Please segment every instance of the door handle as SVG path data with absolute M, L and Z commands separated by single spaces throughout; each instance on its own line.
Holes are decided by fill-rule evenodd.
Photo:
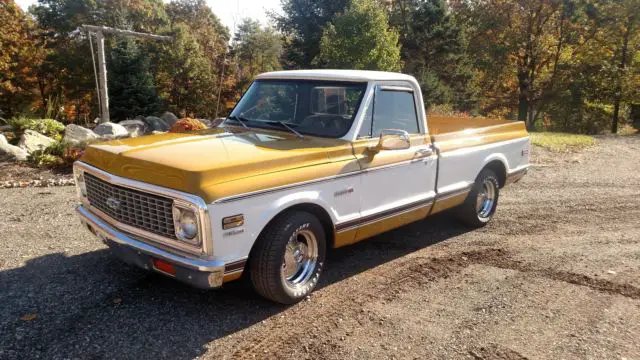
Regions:
M 429 148 L 424 148 L 426 149 L 420 149 L 416 151 L 416 154 L 418 154 L 422 157 L 427 157 L 432 155 L 433 153 L 433 149 Z

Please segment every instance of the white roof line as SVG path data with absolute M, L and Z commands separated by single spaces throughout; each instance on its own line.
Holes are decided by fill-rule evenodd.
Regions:
M 292 70 L 288 71 L 279 71 L 264 73 L 257 76 L 257 79 L 301 79 L 324 80 L 361 81 L 408 81 L 417 83 L 414 77 L 402 73 L 375 71 L 360 70 Z

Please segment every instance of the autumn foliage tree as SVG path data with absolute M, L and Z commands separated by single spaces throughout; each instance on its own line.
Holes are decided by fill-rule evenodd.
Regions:
M 19 112 L 29 112 L 29 108 L 34 99 L 34 94 L 37 87 L 37 72 L 42 60 L 43 53 L 38 47 L 38 32 L 35 24 L 16 4 L 13 0 L 1 0 L 0 5 L 0 55 L 0 116 L 9 117 Z

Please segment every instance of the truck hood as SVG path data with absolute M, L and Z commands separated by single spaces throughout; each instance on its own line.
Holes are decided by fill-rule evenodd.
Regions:
M 328 163 L 346 156 L 353 156 L 350 143 L 343 140 L 319 138 L 306 136 L 301 138 L 281 132 L 256 129 L 249 131 L 232 128 L 217 128 L 198 132 L 182 134 L 171 133 L 92 144 L 87 148 L 81 161 L 115 175 L 198 195 L 208 202 L 220 196 L 211 190 L 219 184 L 257 176 L 282 172 L 288 170 L 309 167 Z

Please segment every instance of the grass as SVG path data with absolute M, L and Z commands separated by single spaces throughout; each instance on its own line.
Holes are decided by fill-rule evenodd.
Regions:
M 594 137 L 587 135 L 572 134 L 566 133 L 542 132 L 538 132 L 534 133 L 531 133 L 531 140 L 533 144 L 547 149 L 552 151 L 561 152 L 573 151 L 583 149 L 595 145 L 595 141 Z

